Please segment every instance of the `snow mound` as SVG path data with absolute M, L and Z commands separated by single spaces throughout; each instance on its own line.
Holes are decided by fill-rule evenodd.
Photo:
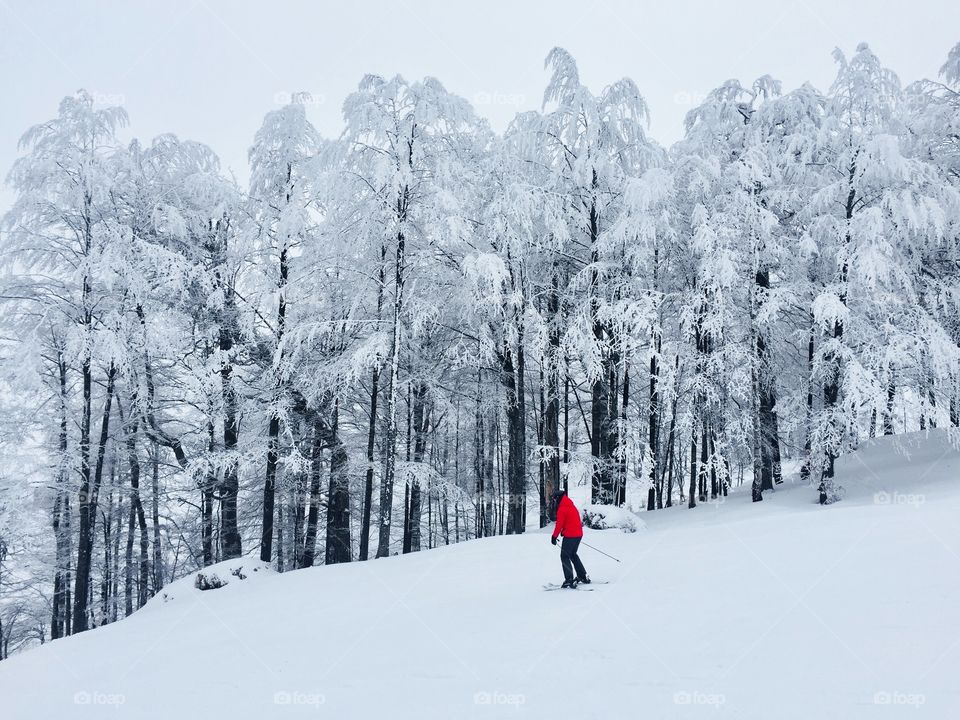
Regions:
M 595 530 L 618 529 L 627 533 L 632 533 L 645 527 L 644 522 L 635 514 L 625 508 L 611 505 L 587 505 L 583 510 L 583 522 L 585 526 Z
M 147 607 L 164 604 L 200 593 L 215 590 L 232 593 L 237 591 L 241 585 L 248 586 L 264 578 L 279 575 L 268 564 L 256 559 L 247 557 L 223 561 L 207 567 L 183 577 L 165 586 L 159 594 L 150 600 Z

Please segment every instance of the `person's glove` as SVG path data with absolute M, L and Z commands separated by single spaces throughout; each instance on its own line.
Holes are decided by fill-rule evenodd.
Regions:
M 556 536 L 552 536 L 551 539 L 551 544 L 555 546 L 556 545 L 557 545 L 558 538 Z

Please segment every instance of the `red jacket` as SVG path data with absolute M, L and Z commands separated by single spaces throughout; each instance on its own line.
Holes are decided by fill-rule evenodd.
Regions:
M 556 524 L 553 533 L 553 537 L 555 538 L 561 535 L 566 538 L 581 538 L 583 535 L 582 524 L 579 512 L 574 504 L 568 496 L 563 496 L 558 505 L 556 519 Z

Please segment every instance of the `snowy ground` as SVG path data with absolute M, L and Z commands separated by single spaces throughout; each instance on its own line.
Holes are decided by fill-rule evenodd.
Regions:
M 277 575 L 244 562 L 245 581 L 217 568 L 230 585 L 207 593 L 192 589 L 189 578 L 171 586 L 140 613 L 121 623 L 47 645 L 0 663 L 0 695 L 4 718 L 231 718 L 616 718 L 960 718 L 960 532 L 960 456 L 941 435 L 905 437 L 899 450 L 883 439 L 842 460 L 839 472 L 849 492 L 844 502 L 822 509 L 810 487 L 788 485 L 754 507 L 745 493 L 736 492 L 722 504 L 645 514 L 637 532 L 588 531 L 587 541 L 624 560 L 619 565 L 585 548 L 581 554 L 592 576 L 613 581 L 590 592 L 542 592 L 541 583 L 560 579 L 558 558 L 545 533 L 489 539 L 405 557 Z

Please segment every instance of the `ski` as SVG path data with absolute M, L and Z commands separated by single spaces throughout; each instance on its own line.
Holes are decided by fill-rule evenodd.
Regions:
M 542 588 L 546 591 L 550 591 L 565 590 L 569 588 L 564 588 L 558 584 L 545 584 Z M 577 586 L 572 590 L 583 591 L 592 591 L 593 588 L 586 586 Z
M 582 590 L 589 591 L 593 590 L 592 586 L 595 585 L 609 584 L 610 581 L 600 580 L 592 580 L 588 585 L 579 584 L 573 589 L 578 590 Z M 543 585 L 543 590 L 550 591 L 564 589 L 561 584 L 551 583 L 547 583 Z

